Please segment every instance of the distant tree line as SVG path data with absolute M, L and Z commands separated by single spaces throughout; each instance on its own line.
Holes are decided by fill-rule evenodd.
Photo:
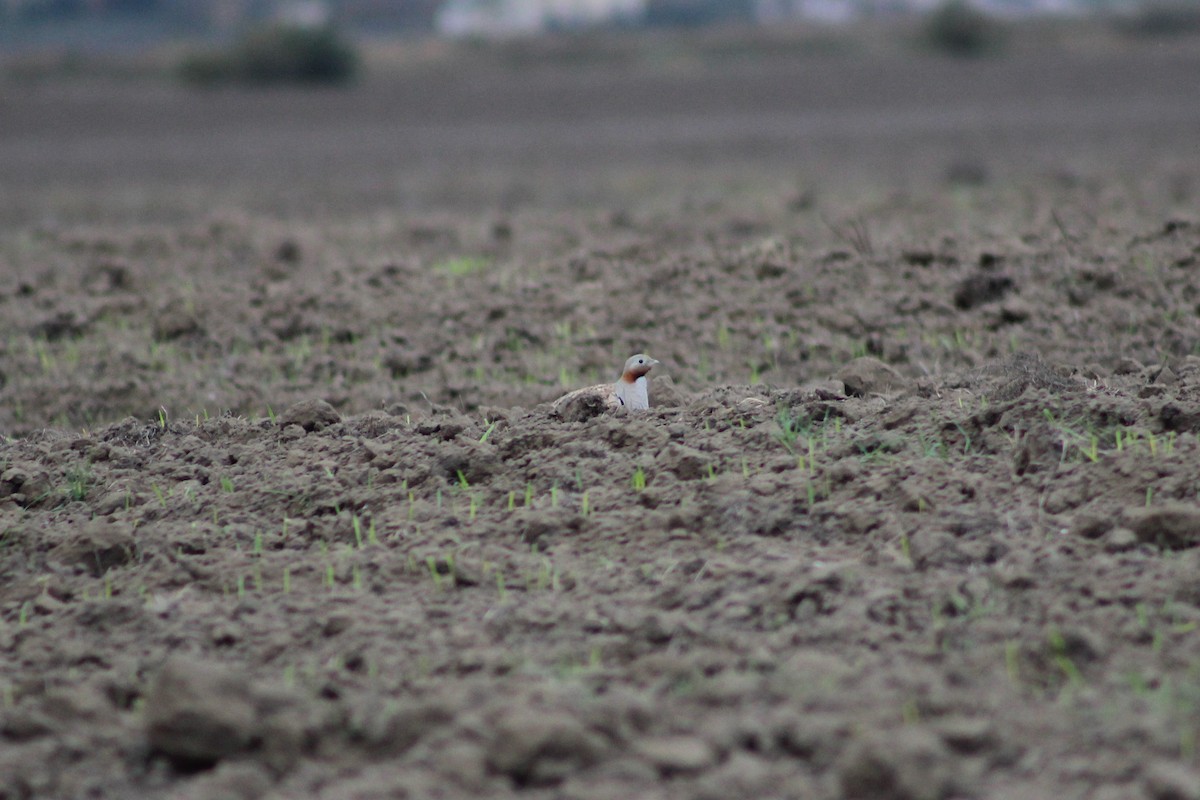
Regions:
M 261 23 L 272 18 L 287 3 L 276 0 L 154 0 L 0 0 L 0 17 L 19 22 L 44 23 L 88 17 L 138 19 L 201 29 L 237 27 Z M 345 26 L 399 30 L 432 31 L 435 14 L 444 0 L 324 0 L 332 18 Z

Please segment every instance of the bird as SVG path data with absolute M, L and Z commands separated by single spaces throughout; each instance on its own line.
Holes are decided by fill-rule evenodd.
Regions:
M 631 356 L 626 362 L 621 376 L 613 386 L 614 393 L 620 404 L 634 410 L 644 410 L 649 408 L 648 385 L 647 375 L 653 367 L 660 364 L 660 362 L 643 353 Z
M 628 358 L 616 383 L 595 385 L 570 392 L 553 403 L 552 412 L 557 416 L 569 421 L 582 421 L 601 414 L 623 408 L 636 411 L 649 409 L 648 381 L 647 374 L 661 362 L 644 353 L 639 353 Z

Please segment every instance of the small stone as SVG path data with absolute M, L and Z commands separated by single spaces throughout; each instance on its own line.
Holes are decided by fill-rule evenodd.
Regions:
M 666 775 L 697 772 L 706 768 L 715 763 L 717 755 L 713 746 L 703 739 L 688 735 L 671 735 L 654 737 L 639 741 L 636 746 L 637 753 L 643 758 L 651 763 L 662 773 Z
M 339 413 L 325 400 L 316 399 L 312 399 L 298 402 L 289 408 L 280 416 L 279 421 L 280 426 L 285 428 L 290 425 L 297 425 L 309 432 L 319 431 L 342 420 Z
M 1132 549 L 1138 545 L 1138 538 L 1136 534 L 1128 528 L 1122 527 L 1112 528 L 1103 538 L 1103 544 L 1106 551 L 1112 553 L 1125 552 Z

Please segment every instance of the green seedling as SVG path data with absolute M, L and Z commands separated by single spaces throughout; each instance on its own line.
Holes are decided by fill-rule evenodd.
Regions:
M 524 507 L 529 508 L 532 504 L 534 490 L 531 482 L 527 482 L 524 498 Z
M 799 438 L 804 431 L 804 427 L 797 418 L 793 417 L 789 409 L 784 408 L 779 411 L 777 422 L 779 429 L 774 436 L 785 448 L 791 454 L 796 455 L 796 444 Z
M 234 493 L 234 484 L 231 478 L 223 475 L 220 479 L 220 486 L 222 491 L 226 493 Z
M 586 491 L 582 494 L 581 501 L 581 515 L 585 517 L 589 516 L 591 510 L 589 493 Z
M 66 474 L 67 482 L 67 497 L 72 500 L 81 501 L 87 497 L 92 480 L 91 474 L 86 466 L 80 466 L 69 469 Z
M 638 466 L 634 471 L 631 482 L 633 490 L 637 492 L 643 492 L 646 486 L 646 478 L 645 473 L 642 467 Z
M 1014 641 L 1008 641 L 1005 646 L 1005 662 L 1006 672 L 1011 682 L 1015 685 L 1020 685 L 1020 651 L 1019 644 Z
M 487 269 L 490 265 L 490 261 L 482 257 L 463 256 L 449 259 L 436 263 L 433 268 L 435 272 L 439 272 L 449 277 L 454 278 L 469 276 Z
M 364 546 L 361 523 L 357 514 L 352 515 L 352 526 L 357 549 L 362 550 Z
M 325 582 L 327 587 L 332 591 L 335 587 L 335 569 L 333 564 L 328 564 L 325 571 Z
M 507 505 L 507 509 L 512 512 L 515 508 L 515 491 L 510 490 L 508 496 Z
M 717 330 L 717 342 L 720 349 L 725 350 L 730 349 L 731 343 L 731 337 L 729 329 L 724 323 L 721 323 Z
M 499 421 L 491 421 L 485 431 L 482 435 L 479 441 L 482 443 L 486 442 L 490 435 L 496 427 Z M 486 419 L 483 421 L 488 422 Z
M 438 568 L 437 560 L 431 555 L 426 557 L 426 563 L 428 570 L 436 591 L 442 591 L 442 576 Z
M 1067 649 L 1065 641 L 1058 629 L 1051 628 L 1047 635 L 1053 661 L 1064 674 L 1070 683 L 1075 686 L 1082 686 L 1084 682 L 1082 675 L 1067 654 Z

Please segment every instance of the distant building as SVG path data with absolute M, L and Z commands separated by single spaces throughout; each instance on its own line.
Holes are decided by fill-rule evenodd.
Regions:
M 574 29 L 639 21 L 644 14 L 645 0 L 447 0 L 436 15 L 436 29 L 444 35 L 455 37 L 468 37 L 472 36 L 497 37 L 537 33 L 552 29 Z

